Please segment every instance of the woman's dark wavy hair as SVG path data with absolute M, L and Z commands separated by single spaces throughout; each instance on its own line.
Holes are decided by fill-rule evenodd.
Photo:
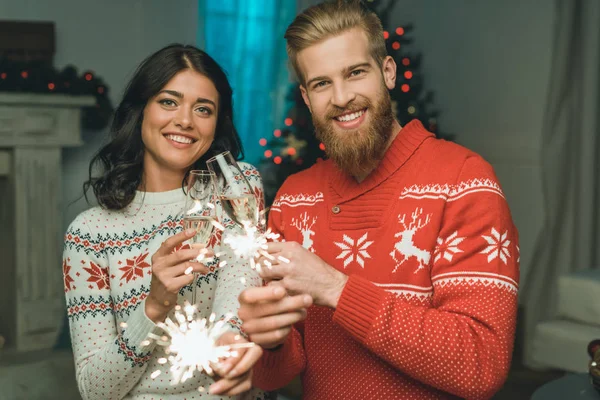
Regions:
M 152 54 L 141 63 L 127 87 L 122 100 L 115 112 L 110 131 L 110 142 L 102 148 L 92 159 L 89 166 L 89 177 L 82 187 L 87 201 L 87 191 L 91 187 L 99 204 L 106 209 L 119 210 L 130 204 L 142 182 L 144 147 L 141 135 L 141 129 L 144 109 L 150 99 L 156 95 L 176 74 L 185 69 L 192 69 L 209 78 L 214 84 L 219 95 L 218 115 L 214 140 L 209 149 L 190 169 L 205 169 L 207 159 L 227 150 L 238 160 L 243 158 L 243 150 L 239 136 L 233 123 L 232 89 L 225 73 L 215 60 L 203 51 L 193 46 L 172 44 Z M 100 169 L 100 176 L 92 176 L 95 169 Z

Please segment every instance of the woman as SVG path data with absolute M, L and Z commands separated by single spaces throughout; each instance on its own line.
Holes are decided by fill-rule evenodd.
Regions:
M 192 284 L 197 284 L 197 305 L 202 318 L 214 313 L 218 319 L 229 313 L 237 315 L 237 297 L 243 288 L 241 276 L 250 284 L 259 282 L 249 267 L 231 261 L 222 269 L 215 269 L 219 260 L 209 263 L 191 262 L 202 252 L 213 253 L 210 249 L 193 248 L 183 243 L 194 236 L 194 232 L 182 231 L 182 212 L 186 196 L 182 188 L 190 169 L 206 169 L 206 160 L 228 149 L 238 159 L 242 154 L 241 144 L 233 123 L 232 91 L 225 74 L 216 62 L 204 52 L 191 46 L 172 45 L 158 51 L 142 62 L 127 87 L 112 124 L 110 142 L 90 161 L 90 178 L 84 185 L 84 194 L 91 187 L 100 206 L 81 213 L 70 226 L 66 234 L 63 266 L 65 289 L 79 389 L 84 399 L 201 398 L 210 394 L 229 396 L 245 392 L 251 387 L 251 367 L 262 354 L 259 345 L 240 351 L 240 355 L 221 364 L 214 378 L 198 373 L 183 383 L 173 385 L 169 365 L 157 363 L 164 353 L 153 341 L 146 341 L 149 334 L 162 335 L 162 330 L 155 325 L 164 320 L 178 303 L 191 302 Z M 230 320 L 231 330 L 219 338 L 220 345 L 239 342 L 237 318 Z M 255 191 L 262 193 L 262 184 L 256 169 L 241 162 Z M 264 398 L 264 393 L 254 390 L 251 398 Z M 196 283 L 190 270 L 201 274 Z M 152 377 L 154 371 L 161 371 L 160 375 Z

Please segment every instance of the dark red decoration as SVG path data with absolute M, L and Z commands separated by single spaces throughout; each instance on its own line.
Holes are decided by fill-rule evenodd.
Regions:
M 77 96 L 82 95 L 90 95 L 96 97 L 96 106 L 83 108 L 82 125 L 85 129 L 97 130 L 106 127 L 112 116 L 113 108 L 108 95 L 108 87 L 91 71 L 85 71 L 81 76 L 73 66 L 68 66 L 60 71 L 51 66 L 47 61 L 25 61 L 0 57 L 0 92 L 36 93 L 45 94 L 64 94 Z

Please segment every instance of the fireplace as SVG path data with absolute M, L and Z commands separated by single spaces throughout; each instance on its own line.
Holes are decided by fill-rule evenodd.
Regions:
M 81 108 L 96 104 L 95 98 L 91 96 L 72 96 L 56 94 L 0 93 L 0 335 L 6 339 L 5 347 L 23 351 L 53 348 L 62 324 L 65 310 L 61 259 L 63 238 L 61 156 L 61 148 L 81 145 L 80 130 Z

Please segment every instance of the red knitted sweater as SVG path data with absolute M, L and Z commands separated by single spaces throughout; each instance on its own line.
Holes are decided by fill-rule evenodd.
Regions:
M 296 326 L 281 349 L 266 352 L 255 368 L 254 385 L 267 390 L 279 389 L 301 372 L 305 399 L 440 399 L 456 397 L 474 399 L 490 398 L 502 385 L 509 369 L 516 320 L 519 254 L 518 235 L 505 199 L 491 166 L 476 154 L 455 144 L 437 139 L 414 120 L 401 130 L 376 170 L 359 184 L 327 160 L 289 178 L 281 188 L 271 210 L 269 225 L 288 241 L 296 241 L 317 254 L 326 262 L 349 276 L 336 310 L 317 306 L 310 307 L 306 320 Z

